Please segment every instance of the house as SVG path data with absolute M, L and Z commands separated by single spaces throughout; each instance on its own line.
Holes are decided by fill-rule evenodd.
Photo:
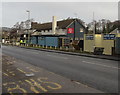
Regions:
M 32 22 L 31 25 L 31 29 L 36 31 L 32 34 L 31 41 L 32 44 L 37 44 L 47 46 L 55 46 L 57 47 L 64 46 L 62 47 L 66 46 L 70 46 L 70 43 L 74 43 L 72 42 L 77 41 L 78 44 L 82 46 L 80 47 L 83 48 L 83 38 L 84 34 L 87 30 L 84 25 L 82 21 L 81 20 L 76 18 L 72 19 L 71 17 L 71 19 L 69 18 L 64 20 L 58 21 L 57 21 L 55 16 L 53 16 L 53 18 L 52 22 L 43 23 L 41 24 L 42 23 Z M 82 44 L 79 43 L 81 42 Z

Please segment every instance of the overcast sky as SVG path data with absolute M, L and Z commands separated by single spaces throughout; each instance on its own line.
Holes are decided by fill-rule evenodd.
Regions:
M 87 23 L 91 22 L 93 18 L 93 11 L 95 15 L 95 20 L 104 19 L 108 19 L 112 21 L 117 20 L 118 18 L 118 3 L 116 2 L 86 2 L 84 3 L 80 2 L 74 3 L 76 2 L 61 2 L 63 3 L 57 2 L 38 2 L 19 2 L 3 2 L 2 5 L 2 26 L 7 27 L 11 27 L 17 22 L 23 21 L 27 20 L 28 15 L 26 11 L 26 10 L 30 10 L 30 17 L 34 19 L 35 21 L 40 22 L 45 22 L 52 21 L 52 16 L 57 16 L 57 20 L 65 19 L 69 17 L 77 17 L 81 19 Z M 0 8 L 1 10 L 1 6 Z

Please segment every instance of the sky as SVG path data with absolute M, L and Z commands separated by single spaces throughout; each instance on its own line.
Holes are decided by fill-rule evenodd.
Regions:
M 114 21 L 118 19 L 118 3 L 116 2 L 2 2 L 2 6 L 0 6 L 0 10 L 2 10 L 2 26 L 5 27 L 11 27 L 18 22 L 24 21 L 28 19 L 28 13 L 25 11 L 28 10 L 30 11 L 30 18 L 33 18 L 35 22 L 36 21 L 41 23 L 48 22 L 52 21 L 52 16 L 56 16 L 57 18 L 57 20 L 67 19 L 68 17 L 75 18 L 75 17 L 79 18 L 85 22 L 86 23 L 92 22 L 93 18 L 93 11 L 94 13 L 94 19 L 97 20 L 104 19 L 108 19 L 112 21 Z

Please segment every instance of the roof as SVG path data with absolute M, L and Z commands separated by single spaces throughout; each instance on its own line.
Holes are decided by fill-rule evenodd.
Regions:
M 48 30 L 52 29 L 52 22 L 45 23 L 41 24 L 35 23 L 37 22 L 32 22 L 32 26 L 31 24 L 32 29 L 43 30 Z M 57 21 L 57 27 L 60 29 L 64 29 L 74 21 L 76 19 L 67 19 L 65 20 Z M 79 22 L 81 21 L 77 19 Z
M 120 30 L 119 32 L 118 28 L 114 29 L 111 33 L 110 31 L 110 34 L 115 34 L 120 33 Z

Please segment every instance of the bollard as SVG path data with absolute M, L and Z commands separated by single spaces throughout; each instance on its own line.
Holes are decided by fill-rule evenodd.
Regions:
M 82 52 L 82 48 L 80 48 L 80 52 Z
M 66 50 L 68 50 L 68 47 L 66 47 Z
M 47 50 L 47 45 L 46 48 Z
M 60 50 L 62 50 L 62 47 L 60 47 Z
M 55 48 L 56 49 L 57 49 L 56 45 Z
M 73 48 L 73 52 L 75 50 L 74 46 Z

